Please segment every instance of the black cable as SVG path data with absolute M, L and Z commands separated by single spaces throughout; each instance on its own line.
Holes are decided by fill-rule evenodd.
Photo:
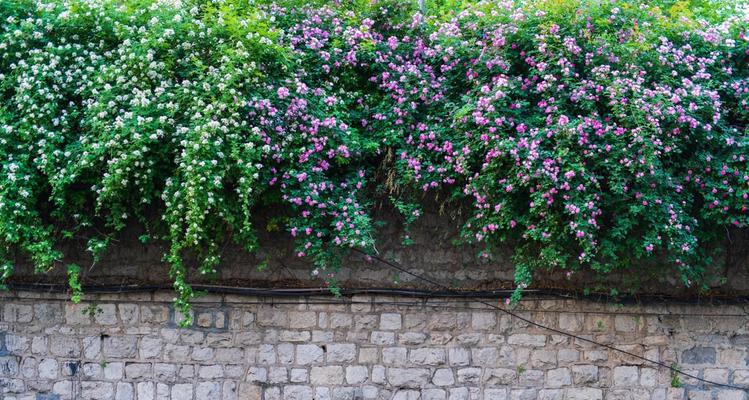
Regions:
M 654 303 L 659 304 L 665 301 L 673 304 L 696 305 L 738 305 L 749 306 L 749 297 L 745 296 L 717 297 L 713 296 L 705 298 L 705 304 L 702 299 L 691 300 L 671 296 L 657 295 L 649 295 L 629 296 L 613 298 L 604 294 L 588 295 L 582 296 L 564 290 L 544 289 L 527 289 L 524 293 L 533 295 L 532 300 L 561 299 L 575 300 L 584 299 L 595 302 L 599 302 L 623 304 L 647 304 Z M 459 298 L 463 299 L 484 298 L 506 298 L 512 293 L 513 289 L 475 290 L 426 290 L 403 288 L 377 287 L 365 287 L 363 288 L 341 288 L 341 295 L 373 294 L 398 295 L 407 296 L 437 298 Z M 265 288 L 199 284 L 192 284 L 193 290 L 214 293 L 254 295 L 263 296 L 286 296 L 290 297 L 316 295 L 332 295 L 330 289 L 325 287 L 309 288 Z M 147 285 L 133 284 L 112 285 L 100 284 L 88 285 L 84 283 L 82 288 L 84 293 L 121 293 L 166 290 L 172 290 L 174 286 L 165 284 L 151 284 Z M 70 289 L 66 284 L 43 283 L 39 282 L 31 283 L 18 282 L 5 285 L 10 289 L 18 290 L 64 292 Z
M 504 297 L 513 290 L 502 290 L 459 292 L 432 291 L 415 289 L 383 288 L 341 288 L 341 294 L 347 295 L 366 294 L 381 294 L 423 297 L 457 298 Z M 203 291 L 215 293 L 275 296 L 290 297 L 317 295 L 332 295 L 330 289 L 322 287 L 316 288 L 264 288 L 197 284 L 191 284 L 194 291 Z M 132 284 L 130 285 L 83 285 L 81 290 L 85 293 L 121 293 L 166 290 L 173 290 L 173 285 L 144 285 Z M 65 284 L 41 283 L 10 283 L 6 285 L 9 289 L 37 291 L 40 289 L 52 292 L 64 292 L 70 289 Z M 562 298 L 565 296 L 546 293 L 553 298 Z
M 347 296 L 361 294 L 375 295 L 379 294 L 426 298 L 457 299 L 494 298 L 507 298 L 513 290 L 465 291 L 441 291 L 386 288 L 341 288 L 341 294 Z M 252 296 L 295 297 L 323 296 L 328 297 L 333 296 L 329 288 L 297 288 L 291 289 L 265 288 L 195 284 L 192 288 L 199 292 Z M 173 290 L 172 285 L 83 285 L 83 293 L 98 294 L 148 292 L 154 292 L 160 290 Z M 672 313 L 626 312 L 627 313 L 598 310 L 596 311 L 578 311 L 574 313 L 625 315 L 658 316 L 715 317 L 748 317 L 749 313 L 739 314 Z M 10 290 L 15 290 L 54 293 L 64 293 L 69 291 L 69 286 L 62 284 L 36 283 L 11 283 L 7 285 Z M 544 290 L 527 290 L 533 297 L 525 297 L 520 301 L 541 300 L 577 300 L 578 298 Z M 747 305 L 747 301 L 737 301 L 714 301 L 710 304 L 736 304 Z M 567 311 L 527 309 L 526 312 L 551 312 L 564 313 Z M 606 298 L 589 298 L 584 298 L 591 301 L 602 301 Z M 684 302 L 672 301 L 678 304 L 694 305 L 694 302 Z M 329 304 L 341 304 L 340 300 Z M 391 304 L 387 302 L 379 302 L 376 304 Z M 407 305 L 411 303 L 397 303 Z
M 673 372 L 696 380 L 711 385 L 740 390 L 749 391 L 749 387 L 741 387 L 717 382 L 701 378 L 659 361 L 653 360 L 607 344 L 599 342 L 548 326 L 539 323 L 491 303 L 480 300 L 476 300 L 479 302 L 533 326 L 555 333 L 621 353 L 669 370 Z M 441 288 L 447 291 L 451 291 L 451 288 L 433 280 L 414 273 L 401 266 L 396 262 L 392 262 L 375 255 L 370 254 L 356 248 L 352 249 L 361 254 L 372 258 L 390 267 L 413 277 Z

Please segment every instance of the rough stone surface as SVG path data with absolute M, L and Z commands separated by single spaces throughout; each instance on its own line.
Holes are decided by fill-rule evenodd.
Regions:
M 396 313 L 383 313 L 380 317 L 380 329 L 387 330 L 397 330 L 401 328 L 402 322 L 402 318 L 400 314 Z
M 366 366 L 350 366 L 346 368 L 346 382 L 349 384 L 359 384 L 363 383 L 368 380 L 368 371 Z
M 594 383 L 598 381 L 598 366 L 594 365 L 573 365 L 571 369 L 573 376 L 573 381 L 576 385 L 580 385 Z
M 547 375 L 546 382 L 548 387 L 557 387 L 568 386 L 572 384 L 572 379 L 571 374 L 568 368 L 560 368 L 547 371 Z
M 614 386 L 628 386 L 630 387 L 637 384 L 638 380 L 638 367 L 634 366 L 620 366 L 614 368 Z
M 429 369 L 419 368 L 389 368 L 387 372 L 387 379 L 390 384 L 397 387 L 411 387 L 415 388 L 425 386 L 428 382 L 431 376 Z
M 116 384 L 116 389 L 115 400 L 130 400 L 135 399 L 135 392 L 133 388 L 133 383 L 121 382 Z
M 329 344 L 327 347 L 327 354 L 326 359 L 328 363 L 346 363 L 354 361 L 356 357 L 356 345 L 343 343 L 344 344 Z
M 682 353 L 682 362 L 685 364 L 714 364 L 716 360 L 716 349 L 712 347 L 697 346 L 690 349 L 686 350 Z
M 312 384 L 319 385 L 335 385 L 342 384 L 344 380 L 344 371 L 342 366 L 326 366 L 322 367 L 311 367 L 310 380 Z
M 454 375 L 452 369 L 442 368 L 444 369 L 439 369 L 435 371 L 432 381 L 435 385 L 440 386 L 449 386 L 455 383 Z
M 601 400 L 603 397 L 603 392 L 601 389 L 591 388 L 572 388 L 568 389 L 567 388 L 566 397 L 567 400 Z
M 314 363 L 318 363 L 323 361 L 324 353 L 321 347 L 316 345 L 298 345 L 296 348 L 296 355 L 297 363 L 301 365 L 306 365 Z M 263 347 L 268 353 L 272 352 L 272 347 Z
M 681 378 L 679 388 L 673 388 L 670 374 L 634 357 L 522 323 L 474 303 L 451 299 L 427 299 L 357 296 L 357 302 L 324 304 L 288 301 L 275 305 L 272 298 L 261 299 L 232 295 L 212 297 L 195 305 L 195 324 L 187 328 L 177 328 L 170 292 L 90 296 L 92 303 L 71 305 L 62 298 L 20 292 L 0 296 L 0 397 L 5 400 L 60 400 L 85 399 L 146 400 L 495 400 L 673 400 L 704 399 L 749 400 L 746 392 L 724 387 L 708 387 L 691 378 Z M 749 385 L 749 329 L 740 310 L 730 305 L 705 307 L 665 304 L 611 308 L 604 304 L 569 300 L 535 300 L 529 298 L 520 303 L 516 312 L 541 323 L 669 364 L 677 364 L 695 376 L 730 385 Z M 88 316 L 82 312 L 93 303 L 99 305 L 103 312 Z
M 295 385 L 290 385 L 283 388 L 283 400 L 312 400 L 314 392 L 311 387 L 307 386 Z

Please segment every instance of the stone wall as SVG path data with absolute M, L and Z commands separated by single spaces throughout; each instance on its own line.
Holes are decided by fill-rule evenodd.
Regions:
M 0 397 L 7 400 L 97 399 L 348 400 L 659 399 L 748 399 L 744 391 L 705 385 L 691 378 L 674 378 L 669 371 L 606 348 L 534 327 L 472 300 L 373 296 L 284 298 L 210 294 L 195 303 L 194 327 L 178 329 L 170 292 L 89 295 L 83 304 L 70 304 L 64 295 L 26 292 L 3 294 L 0 303 Z M 703 378 L 728 384 L 749 386 L 749 334 L 745 309 L 741 306 L 651 305 L 616 305 L 573 300 L 527 298 L 516 311 L 526 318 L 680 368 Z
M 398 217 L 386 211 L 374 212 L 374 218 L 384 225 L 377 230 L 376 240 L 380 258 L 399 263 L 410 271 L 454 288 L 475 289 L 515 289 L 512 244 L 498 248 L 489 260 L 477 256 L 482 248 L 454 244 L 460 237 L 462 219 L 427 209 L 408 232 L 414 244 L 406 247 L 402 244 L 403 230 Z M 188 281 L 192 283 L 252 287 L 321 287 L 323 283 L 320 277 L 312 277 L 310 260 L 297 257 L 290 233 L 269 228 L 271 212 L 261 212 L 253 224 L 258 230 L 260 247 L 257 253 L 249 254 L 231 242 L 221 246 L 221 262 L 215 276 L 198 273 L 196 260 L 187 259 Z M 139 238 L 144 232 L 138 225 L 126 227 L 94 266 L 86 240 L 71 242 L 61 248 L 66 257 L 61 264 L 75 263 L 83 267 L 81 281 L 85 285 L 153 284 L 171 286 L 170 267 L 163 259 L 169 248 L 167 243 L 156 241 L 141 244 Z M 636 289 L 637 294 L 664 294 L 681 297 L 697 297 L 702 295 L 699 284 L 687 289 L 678 279 L 678 274 L 658 263 L 643 265 L 633 265 L 625 271 L 613 271 L 604 277 L 593 276 L 586 270 L 577 271 L 571 276 L 541 270 L 536 275 L 530 289 L 562 289 L 570 291 L 598 288 L 605 294 L 612 288 L 624 293 L 627 289 Z M 734 296 L 749 296 L 749 230 L 730 229 L 727 234 L 724 265 L 716 259 L 716 276 L 723 278 L 710 282 L 711 295 Z M 397 273 L 383 264 L 353 252 L 344 260 L 336 278 L 344 288 L 398 287 L 435 289 L 415 277 Z M 43 282 L 61 284 L 68 282 L 66 268 L 57 268 L 43 274 L 34 274 L 34 267 L 21 254 L 17 255 L 18 264 L 10 283 Z

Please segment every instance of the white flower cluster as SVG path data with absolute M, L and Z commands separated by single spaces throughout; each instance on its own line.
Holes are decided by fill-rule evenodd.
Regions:
M 70 185 L 86 184 L 96 195 L 90 215 L 74 217 L 84 226 L 97 219 L 116 229 L 124 226 L 128 218 L 137 218 L 147 226 L 153 225 L 147 207 L 138 206 L 162 199 L 174 257 L 181 257 L 183 248 L 208 248 L 203 257 L 202 273 L 213 273 L 218 262 L 217 243 L 227 227 L 219 224 L 236 224 L 244 235 L 250 235 L 250 209 L 258 189 L 261 154 L 270 152 L 246 118 L 247 96 L 259 89 L 265 72 L 258 61 L 262 52 L 273 51 L 274 42 L 267 39 L 269 32 L 252 32 L 252 27 L 263 25 L 246 19 L 260 16 L 230 17 L 244 32 L 238 36 L 223 14 L 222 1 L 205 2 L 203 6 L 216 5 L 216 16 L 201 16 L 198 6 L 186 10 L 181 0 L 154 0 L 149 7 L 134 9 L 114 1 L 80 0 L 68 2 L 38 2 L 27 14 L 0 15 L 0 94 L 9 93 L 0 109 L 0 242 L 4 245 L 18 245 L 31 251 L 36 263 L 46 269 L 58 264 L 60 257 L 54 249 L 53 227 L 45 225 L 35 206 L 48 197 L 60 211 L 69 205 L 82 206 L 87 195 L 75 196 Z M 239 205 L 226 203 L 224 190 L 237 192 Z M 185 276 L 176 262 L 175 279 Z M 235 187 L 224 187 L 229 178 Z

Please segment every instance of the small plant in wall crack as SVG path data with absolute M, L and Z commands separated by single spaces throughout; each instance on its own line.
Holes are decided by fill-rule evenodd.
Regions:
M 103 313 L 103 311 L 101 307 L 96 303 L 91 303 L 82 310 L 82 314 L 90 317 L 94 317 L 99 314 Z
M 596 328 L 601 331 L 605 330 L 606 328 L 606 326 L 602 319 L 601 321 L 600 319 L 596 321 Z
M 670 384 L 672 388 L 681 388 L 683 385 L 680 374 L 675 371 L 679 369 L 679 368 L 678 364 L 672 362 L 671 367 L 672 369 L 670 373 L 671 375 L 671 379 Z
M 79 280 L 80 276 L 80 267 L 75 264 L 69 264 L 67 268 L 68 278 L 68 285 L 72 291 L 71 297 L 71 301 L 76 304 L 81 302 L 82 296 L 82 287 Z

